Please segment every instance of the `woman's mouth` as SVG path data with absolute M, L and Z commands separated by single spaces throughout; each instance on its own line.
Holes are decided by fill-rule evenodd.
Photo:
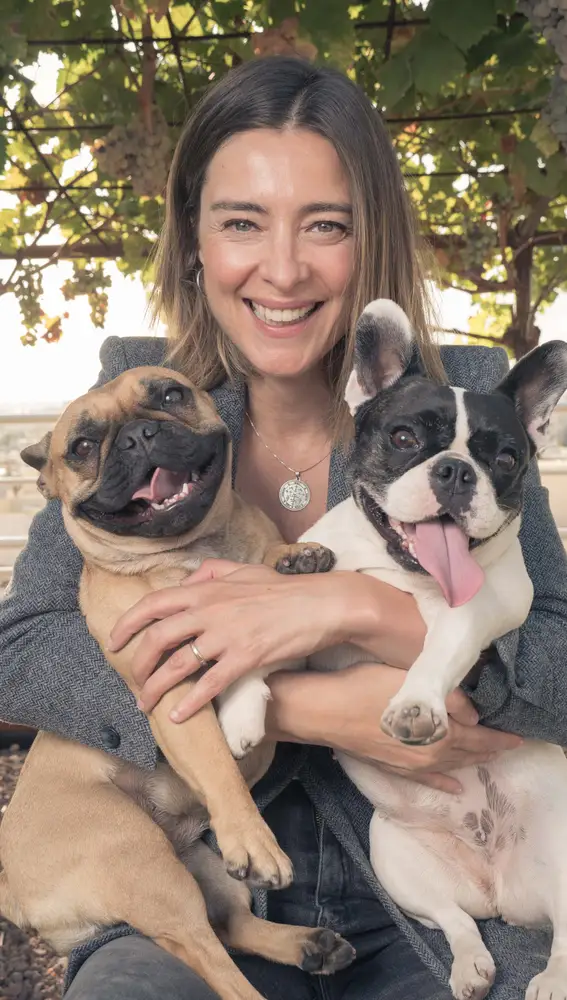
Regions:
M 279 328 L 293 327 L 303 322 L 311 316 L 322 306 L 323 302 L 316 302 L 307 304 L 292 308 L 270 308 L 262 304 L 249 299 L 244 300 L 253 313 L 255 317 L 268 326 Z

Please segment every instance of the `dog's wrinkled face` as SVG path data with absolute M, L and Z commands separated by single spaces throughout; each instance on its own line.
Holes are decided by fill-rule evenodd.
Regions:
M 401 377 L 411 357 L 413 335 L 406 316 L 392 301 L 378 300 L 365 309 L 358 326 L 354 369 L 345 395 L 356 418 L 357 431 L 353 457 L 353 492 L 356 502 L 387 543 L 389 553 L 408 570 L 427 572 L 437 580 L 451 606 L 467 602 L 482 585 L 483 573 L 470 551 L 505 528 L 521 511 L 523 480 L 530 460 L 542 440 L 552 410 L 567 387 L 567 344 L 559 342 L 542 345 L 521 361 L 492 393 L 476 393 L 432 383 L 420 376 Z
M 46 496 L 60 498 L 72 517 L 103 531 L 121 535 L 159 538 L 182 535 L 197 527 L 211 509 L 221 484 L 230 474 L 230 446 L 228 432 L 209 397 L 196 389 L 179 374 L 164 368 L 140 368 L 129 371 L 71 404 L 58 421 L 52 434 L 22 453 L 23 460 L 40 471 L 39 487 Z

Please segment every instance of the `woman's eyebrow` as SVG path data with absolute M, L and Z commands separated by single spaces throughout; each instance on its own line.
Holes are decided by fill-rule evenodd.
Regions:
M 233 211 L 252 212 L 262 214 L 268 214 L 267 209 L 256 203 L 241 201 L 217 201 L 211 205 L 211 211 Z
M 306 213 L 317 213 L 334 212 L 352 215 L 352 206 L 347 203 L 323 202 L 315 202 L 304 206 L 302 210 Z

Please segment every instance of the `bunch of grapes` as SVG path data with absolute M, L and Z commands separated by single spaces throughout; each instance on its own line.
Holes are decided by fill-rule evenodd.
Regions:
M 556 52 L 560 62 L 542 118 L 567 154 L 567 0 L 518 0 L 518 10 L 527 16 L 534 28 L 539 31 Z
M 94 326 L 100 328 L 104 327 L 108 306 L 108 294 L 104 289 L 110 287 L 112 279 L 104 273 L 103 265 L 90 264 L 82 265 L 74 262 L 73 269 L 73 277 L 65 281 L 61 287 L 61 291 L 65 300 L 67 301 L 86 294 L 90 309 L 91 320 Z
M 18 302 L 23 325 L 30 335 L 30 339 L 25 334 L 26 340 L 22 342 L 29 343 L 35 342 L 34 330 L 41 322 L 43 315 L 41 304 L 41 299 L 43 292 L 43 276 L 39 269 L 27 268 L 20 272 L 11 286 Z
M 141 116 L 136 116 L 126 125 L 115 125 L 107 136 L 95 143 L 94 152 L 101 170 L 109 176 L 121 180 L 131 180 L 133 189 L 136 195 L 154 197 L 164 192 L 170 163 L 172 146 L 168 126 L 160 110 L 154 106 L 152 130 L 148 130 Z

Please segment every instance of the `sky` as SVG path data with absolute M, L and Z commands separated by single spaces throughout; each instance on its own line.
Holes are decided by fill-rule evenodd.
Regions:
M 104 265 L 112 279 L 112 286 L 109 290 L 109 309 L 104 331 L 94 328 L 90 320 L 86 297 L 66 303 L 60 291 L 62 283 L 71 273 L 71 264 L 63 262 L 48 269 L 44 275 L 45 291 L 42 306 L 46 315 L 52 317 L 68 311 L 69 319 L 63 321 L 64 335 L 59 343 L 49 345 L 40 340 L 35 347 L 22 346 L 20 338 L 24 332 L 20 319 L 18 306 L 13 295 L 0 295 L 0 412 L 33 412 L 46 407 L 52 410 L 85 391 L 96 379 L 99 369 L 98 354 L 102 343 L 107 336 L 137 336 L 151 333 L 146 312 L 146 292 L 140 279 L 125 278 L 112 261 Z M 469 295 L 458 291 L 450 290 L 437 293 L 441 327 L 466 330 L 472 309 Z M 567 294 L 561 294 L 553 305 L 538 317 L 543 340 L 555 338 L 567 339 Z M 34 94 L 40 102 L 47 103 L 54 97 L 57 60 L 56 56 L 42 55 L 36 72 Z M 11 262 L 0 262 L 0 281 L 5 280 L 11 269 Z M 0 208 L 9 205 L 11 196 L 0 194 Z M 75 169 L 69 160 L 68 171 Z

